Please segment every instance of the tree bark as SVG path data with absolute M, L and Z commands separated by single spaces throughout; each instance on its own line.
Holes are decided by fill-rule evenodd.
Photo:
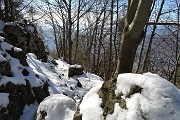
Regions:
M 126 18 L 124 31 L 122 35 L 122 41 L 120 46 L 120 50 L 119 54 L 117 67 L 116 69 L 116 73 L 114 77 L 117 77 L 118 74 L 123 73 L 131 73 L 132 71 L 134 59 L 136 52 L 136 50 L 138 46 L 142 40 L 144 33 L 143 29 L 149 17 L 151 7 L 153 0 L 147 0 L 149 1 L 141 0 L 129 0 L 128 3 L 128 7 L 127 18 Z
M 69 52 L 68 55 L 68 61 L 70 65 L 72 62 L 72 43 L 73 45 L 71 37 L 72 33 L 72 24 L 71 13 L 71 9 L 72 5 L 71 7 L 72 0 L 69 0 L 69 4 L 68 7 L 69 5 L 68 10 L 68 37 L 67 35 L 68 41 Z
M 112 36 L 113 32 L 113 12 L 114 0 L 112 0 L 111 3 L 111 16 L 110 29 L 110 34 L 109 47 L 109 53 L 108 66 L 108 70 L 107 79 L 109 79 L 111 75 L 111 72 L 110 74 L 111 70 L 111 67 L 112 63 L 111 65 L 112 61 L 112 40 L 113 34 Z

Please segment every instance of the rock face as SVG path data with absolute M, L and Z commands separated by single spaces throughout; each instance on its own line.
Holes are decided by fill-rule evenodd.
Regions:
M 12 76 L 11 67 L 9 61 L 2 61 L 1 63 L 0 61 L 0 66 L 1 70 L 0 68 L 0 73 L 1 75 L 5 75 L 11 77 Z
M 114 111 L 114 107 L 115 103 L 119 103 L 120 107 L 124 109 L 127 109 L 126 105 L 126 101 L 120 97 L 124 95 L 122 93 L 118 96 L 115 95 L 115 91 L 117 82 L 117 79 L 115 79 L 104 83 L 98 93 L 100 97 L 101 99 L 102 97 L 102 103 L 101 107 L 102 107 L 104 111 L 103 116 L 106 117 L 108 113 L 109 114 L 112 114 Z M 130 90 L 126 96 L 126 98 L 130 98 L 130 96 L 135 94 L 137 93 L 141 93 L 142 89 L 140 86 L 136 85 L 132 85 L 130 89 Z
M 5 51 L 9 54 L 13 57 L 18 59 L 22 65 L 27 66 L 28 66 L 26 59 L 27 57 L 26 58 L 26 53 L 22 51 L 16 51 L 13 49 L 9 50 L 7 50 Z
M 42 102 L 44 99 L 45 98 L 50 95 L 48 91 L 48 84 L 46 83 L 41 87 L 35 87 L 31 89 L 33 90 L 35 97 L 36 95 L 36 99 L 38 103 Z
M 38 59 L 42 59 L 43 62 L 47 62 L 47 54 L 45 50 L 44 44 L 41 38 L 37 32 L 37 31 L 34 25 L 32 24 L 15 23 L 11 24 L 8 24 L 4 26 L 4 36 L 7 40 L 10 43 L 16 47 L 18 47 L 22 49 L 26 53 L 34 53 L 37 57 Z
M 48 87 L 48 83 L 44 80 L 45 81 L 42 80 L 33 74 L 32 70 L 28 68 L 29 66 L 26 59 L 27 59 L 26 54 L 26 53 L 31 52 L 35 54 L 40 59 L 45 62 L 47 61 L 47 54 L 45 50 L 44 44 L 40 37 L 39 37 L 37 33 L 36 28 L 31 25 L 16 23 L 13 23 L 5 25 L 4 29 L 3 38 L 0 39 L 0 93 L 5 93 L 9 94 L 9 103 L 6 108 L 2 106 L 0 106 L 0 120 L 19 120 L 20 116 L 23 112 L 24 106 L 27 105 L 33 104 L 37 101 L 39 103 L 45 99 L 49 94 Z M 38 80 L 42 82 L 40 85 L 34 86 L 24 77 L 32 77 L 28 75 L 34 75 L 33 78 L 38 81 Z M 19 83 L 18 80 L 24 79 L 23 83 Z M 0 98 L 1 102 L 4 100 Z M 0 38 L 2 35 L 1 33 Z
M 31 88 L 31 87 L 28 81 L 26 81 L 26 85 L 16 85 L 10 82 L 9 82 L 5 85 L 1 85 L 0 88 L 0 92 L 9 93 L 9 105 L 5 108 L 0 109 L 0 120 L 19 120 L 20 116 L 23 112 L 24 106 L 27 105 L 33 104 L 35 101 L 36 100 L 37 100 L 39 104 L 41 102 L 43 97 L 45 98 L 45 97 L 49 96 L 48 90 L 46 85 L 45 85 L 41 87 Z M 40 94 L 37 92 L 41 92 L 41 94 Z M 45 94 L 42 95 L 42 93 L 43 93 Z M 37 96 L 38 95 L 40 96 Z
M 83 74 L 84 73 L 83 70 L 84 70 L 82 66 L 80 65 L 71 65 L 69 68 L 68 73 L 68 77 L 72 77 L 76 75 L 78 75 L 78 76 Z

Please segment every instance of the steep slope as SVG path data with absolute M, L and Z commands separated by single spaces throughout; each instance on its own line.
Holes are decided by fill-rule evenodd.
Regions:
M 0 119 L 5 120 L 5 119 L 12 120 L 18 120 L 20 115 L 22 114 L 23 109 L 26 104 L 31 104 L 35 102 L 36 101 L 39 103 L 46 97 L 49 95 L 47 83 L 47 80 L 37 78 L 36 75 L 33 70 L 29 67 L 26 61 L 26 57 L 22 57 L 23 52 L 22 49 L 13 46 L 6 42 L 4 38 L 0 37 L 0 59 L 1 57 L 0 64 L 0 91 L 1 95 L 8 94 L 8 99 L 9 101 L 5 108 L 3 104 L 1 104 L 0 111 Z M 0 98 L 1 103 L 6 100 Z M 25 65 L 20 64 L 22 63 L 26 63 Z M 40 95 L 39 91 L 41 91 Z
M 71 112 L 71 118 L 73 115 L 76 110 L 76 106 L 80 101 L 85 94 L 93 87 L 103 82 L 101 78 L 95 75 L 89 73 L 85 73 L 79 76 L 68 77 L 68 70 L 70 65 L 65 62 L 61 60 L 54 60 L 56 63 L 56 65 L 52 64 L 52 59 L 47 53 L 44 48 L 43 43 L 34 26 L 30 24 L 28 25 L 24 23 L 5 23 L 0 20 L 0 120 L 33 120 L 35 115 L 37 108 L 38 110 L 37 116 L 38 120 L 43 112 L 48 119 L 49 112 L 44 110 L 46 109 L 41 110 L 41 108 L 45 107 L 47 100 L 58 101 L 53 104 L 60 105 L 63 101 L 67 101 L 63 104 L 68 106 L 69 101 L 71 101 L 71 105 L 68 107 L 74 106 Z M 43 99 L 50 95 L 51 96 L 44 100 Z M 41 106 L 38 108 L 38 105 L 42 102 Z M 59 99 L 61 102 L 60 104 L 58 103 Z

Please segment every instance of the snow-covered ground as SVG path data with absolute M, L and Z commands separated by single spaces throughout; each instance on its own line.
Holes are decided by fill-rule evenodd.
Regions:
M 74 114 L 76 110 L 73 106 L 73 109 L 68 112 L 67 111 L 69 104 L 76 106 L 78 103 L 89 90 L 94 87 L 98 85 L 103 83 L 103 79 L 98 76 L 90 73 L 84 73 L 83 75 L 79 76 L 75 76 L 71 78 L 68 78 L 68 70 L 70 66 L 70 65 L 60 59 L 55 61 L 59 64 L 56 66 L 52 65 L 54 64 L 49 63 L 45 63 L 38 60 L 37 59 L 35 55 L 31 53 L 27 54 L 27 61 L 30 67 L 39 77 L 42 80 L 47 81 L 50 86 L 49 87 L 50 97 L 49 97 L 42 102 L 39 107 L 38 112 L 45 110 L 47 113 L 47 120 L 56 120 L 55 117 L 59 120 L 69 120 L 73 119 L 73 114 Z M 68 114 L 69 115 L 64 115 L 64 117 L 62 117 L 63 115 L 55 111 L 59 111 L 59 110 L 63 111 L 64 109 L 64 114 Z M 78 81 L 82 84 L 82 87 L 78 87 L 77 85 Z M 40 115 L 38 119 L 42 118 L 40 117 Z M 65 103 L 66 105 L 65 107 L 64 105 Z M 51 114 L 53 111 L 53 115 Z M 53 118 L 50 117 L 53 116 Z M 70 102 L 67 101 L 72 101 Z M 62 106 L 63 103 L 63 107 Z
M 49 100 L 53 99 L 55 106 L 60 104 L 62 104 L 57 102 L 63 102 L 63 99 L 71 99 L 74 103 L 75 107 L 78 103 L 89 90 L 93 87 L 99 84 L 103 84 L 103 80 L 98 76 L 90 73 L 84 73 L 84 74 L 80 76 L 76 76 L 69 78 L 68 75 L 68 70 L 70 66 L 70 65 L 60 59 L 55 61 L 59 64 L 55 66 L 51 63 L 45 63 L 40 60 L 37 59 L 36 55 L 35 55 L 31 53 L 27 54 L 27 61 L 30 67 L 21 65 L 19 60 L 15 58 L 14 58 L 5 51 L 14 49 L 14 51 L 19 52 L 23 50 L 21 49 L 13 46 L 6 42 L 3 37 L 0 37 L 0 61 L 7 61 L 9 60 L 11 66 L 11 70 L 13 74 L 13 76 L 12 77 L 4 76 L 0 75 L 0 85 L 6 85 L 6 83 L 11 82 L 15 84 L 21 84 L 25 85 L 26 81 L 24 80 L 29 80 L 31 87 L 35 87 L 42 86 L 46 81 L 49 85 L 49 91 L 50 95 Z M 32 120 L 34 119 L 34 115 L 38 107 L 38 103 L 35 103 L 28 106 L 26 105 L 24 108 L 24 110 L 23 114 L 20 118 L 20 120 Z M 7 93 L 1 93 L 0 96 L 0 106 L 3 107 L 7 107 L 7 106 L 9 102 L 8 95 Z M 25 77 L 22 73 L 23 69 L 25 69 L 30 73 L 26 76 Z M 41 103 L 41 108 L 43 108 L 43 103 L 47 101 L 47 99 L 45 99 L 45 101 Z M 66 117 L 62 120 L 70 120 L 70 117 L 66 118 Z M 71 114 L 73 111 L 73 115 L 76 110 L 77 109 L 72 109 Z M 83 86 L 78 86 L 78 81 Z M 6 57 L 2 56 L 6 54 Z M 68 102 L 65 104 L 69 104 Z M 49 107 L 50 109 L 53 107 Z M 66 109 L 66 107 L 63 108 Z M 73 117 L 72 114 L 71 117 Z

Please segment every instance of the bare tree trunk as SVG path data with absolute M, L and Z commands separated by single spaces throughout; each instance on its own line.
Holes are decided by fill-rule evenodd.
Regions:
M 143 43 L 142 43 L 142 46 L 140 51 L 139 61 L 138 62 L 136 73 L 138 73 L 141 65 L 142 55 L 143 55 L 144 45 L 145 44 L 145 40 L 147 39 L 145 37 L 143 38 Z M 147 31 L 148 25 L 146 25 L 146 27 L 145 27 L 145 34 L 146 34 Z M 146 35 L 145 35 L 146 36 Z
M 115 53 L 115 57 L 114 62 L 116 66 L 118 54 L 117 43 L 116 38 L 117 40 L 117 33 L 118 29 L 117 31 L 118 27 L 118 23 L 119 17 L 118 18 L 119 14 L 119 11 L 118 13 L 119 9 L 119 5 L 118 0 L 116 0 L 117 5 L 116 8 L 117 13 L 116 14 L 117 16 L 116 21 L 116 25 L 114 39 L 114 45 Z
M 106 11 L 105 9 L 102 22 L 100 35 L 99 40 L 98 47 L 97 60 L 97 70 L 99 73 L 100 63 L 100 56 L 102 44 L 102 41 L 104 29 L 105 19 L 106 15 Z M 106 9 L 106 4 L 105 7 Z
M 100 98 L 102 98 L 102 109 L 104 110 L 103 114 L 106 118 L 107 113 L 109 113 L 112 107 L 115 103 L 114 101 L 115 99 L 112 94 L 114 91 L 115 93 L 116 85 L 116 79 L 118 74 L 121 73 L 125 73 L 132 72 L 132 69 L 136 50 L 142 39 L 143 33 L 144 35 L 143 29 L 148 19 L 149 14 L 152 3 L 153 0 L 146 0 L 148 1 L 142 0 L 129 0 L 128 3 L 128 10 L 124 32 L 122 35 L 122 40 L 120 46 L 120 50 L 118 58 L 118 65 L 117 67 L 115 76 L 111 80 L 107 81 L 104 82 L 101 88 L 98 92 Z
M 72 26 L 71 13 L 71 6 L 72 0 L 69 0 L 69 4 L 68 7 L 69 5 L 68 10 L 68 37 L 67 35 L 68 41 L 69 52 L 68 55 L 68 60 L 69 64 L 72 64 L 72 43 L 73 45 L 71 37 L 72 33 Z
M 5 14 L 5 19 L 3 20 L 8 21 L 10 20 L 8 20 L 9 18 L 9 14 L 8 16 L 9 11 L 8 6 L 9 8 L 8 4 L 8 0 L 4 0 L 4 4 Z
M 143 29 L 148 19 L 150 12 L 151 7 L 153 0 L 147 0 L 149 1 L 141 0 L 129 0 L 128 3 L 128 9 L 127 18 L 126 18 L 124 31 L 122 35 L 122 41 L 120 46 L 120 50 L 119 54 L 117 67 L 115 76 L 116 78 L 119 73 L 127 73 L 132 72 L 132 70 L 134 59 L 136 52 L 136 50 L 142 39 L 144 35 L 144 33 Z
M 50 17 L 52 24 L 53 31 L 54 37 L 56 48 L 57 53 L 58 57 L 59 58 L 60 58 L 59 47 L 57 36 L 57 33 L 55 24 L 54 17 L 53 17 L 51 9 L 49 5 L 48 4 L 49 9 L 48 7 L 49 11 Z
M 147 50 L 145 55 L 143 67 L 143 71 L 148 71 L 147 66 L 149 64 L 147 64 L 149 56 L 150 56 L 151 47 L 153 38 L 154 38 L 156 27 L 157 29 L 157 25 L 154 25 L 153 28 L 149 42 Z M 155 22 L 158 22 L 161 14 L 164 3 L 165 0 L 162 0 L 159 12 L 158 13 L 157 17 Z
M 100 13 L 96 18 L 95 24 L 92 35 L 91 39 L 92 41 L 90 45 L 90 51 L 92 47 L 93 44 L 93 49 L 92 64 L 92 69 L 93 67 L 92 72 L 95 73 L 97 72 L 96 58 L 96 54 L 97 50 L 96 51 L 97 41 L 97 33 L 99 21 L 101 17 L 101 16 L 105 10 L 105 8 L 103 8 Z
M 111 72 L 111 67 L 112 63 L 111 65 L 112 61 L 112 44 L 113 30 L 113 12 L 114 0 L 112 0 L 111 3 L 111 16 L 110 29 L 110 33 L 109 46 L 109 53 L 108 66 L 108 70 L 107 74 L 108 72 L 107 77 L 108 81 L 109 79 L 110 78 L 112 73 Z
M 79 4 L 81 4 L 81 0 L 79 0 L 78 3 L 78 7 L 77 20 L 77 29 L 76 33 L 77 31 L 76 36 L 76 40 L 75 47 L 74 60 L 73 60 L 76 64 L 77 60 L 76 61 L 77 57 L 78 46 L 79 38 L 79 25 L 80 13 L 80 9 L 81 5 Z

